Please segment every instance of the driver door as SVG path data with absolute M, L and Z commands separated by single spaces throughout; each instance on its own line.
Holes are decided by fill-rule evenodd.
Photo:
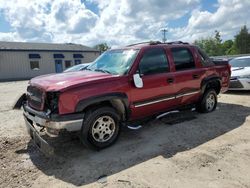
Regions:
M 152 48 L 144 51 L 143 55 L 140 60 L 138 69 L 143 82 L 143 88 L 136 88 L 135 85 L 131 91 L 131 98 L 133 102 L 132 107 L 131 119 L 138 119 L 161 112 L 165 111 L 175 106 L 176 104 L 173 74 L 168 70 L 170 70 L 168 60 L 165 49 L 157 47 L 158 48 Z

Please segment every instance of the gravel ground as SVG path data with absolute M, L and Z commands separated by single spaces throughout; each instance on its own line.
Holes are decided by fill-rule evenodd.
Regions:
M 151 120 L 139 130 L 124 130 L 121 134 L 119 139 L 115 145 L 99 152 L 86 149 L 82 146 L 77 138 L 71 135 L 67 135 L 54 141 L 56 151 L 54 156 L 48 158 L 41 154 L 27 135 L 21 111 L 10 109 L 16 98 L 26 90 L 27 81 L 0 83 L 0 116 L 1 120 L 0 127 L 0 187 L 73 187 L 77 186 L 98 187 L 220 187 L 228 188 L 233 187 L 250 187 L 250 92 L 230 92 L 219 96 L 219 103 L 216 111 L 208 114 L 199 114 L 195 112 L 183 112 L 169 115 L 157 120 Z

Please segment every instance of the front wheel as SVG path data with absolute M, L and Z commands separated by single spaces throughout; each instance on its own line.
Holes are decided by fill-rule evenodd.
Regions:
M 204 94 L 200 102 L 198 103 L 196 108 L 198 112 L 205 113 L 211 112 L 215 110 L 217 105 L 217 94 L 215 90 L 213 89 L 208 89 Z
M 119 123 L 120 119 L 119 115 L 117 113 L 113 108 L 109 107 L 101 107 L 87 112 L 84 119 L 80 137 L 84 145 L 96 149 L 102 149 L 107 147 L 113 144 L 116 140 L 118 136 L 120 129 Z

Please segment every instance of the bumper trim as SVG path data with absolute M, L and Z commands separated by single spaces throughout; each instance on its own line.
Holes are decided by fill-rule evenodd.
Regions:
M 49 142 L 47 142 L 41 137 L 39 133 L 30 123 L 25 116 L 24 120 L 25 119 L 26 126 L 29 134 L 37 147 L 38 147 L 41 152 L 48 156 L 50 156 L 54 154 L 54 148 L 47 143 Z
M 84 114 L 81 114 L 80 118 L 75 120 L 61 121 L 54 121 L 50 119 L 45 117 L 41 117 L 41 111 L 39 115 L 38 115 L 32 111 L 28 110 L 30 109 L 26 107 L 28 106 L 24 106 L 24 111 L 23 115 L 29 120 L 33 122 L 33 124 L 38 124 L 36 125 L 51 129 L 58 130 L 65 130 L 71 132 L 75 131 L 79 131 L 81 130 Z

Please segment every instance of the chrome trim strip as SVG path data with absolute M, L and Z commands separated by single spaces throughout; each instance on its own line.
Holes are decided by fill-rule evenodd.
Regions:
M 149 102 L 137 105 L 135 105 L 135 108 L 144 106 L 153 104 L 158 103 L 164 101 L 166 101 L 171 100 L 176 98 L 174 97 L 170 97 L 162 99 Z
M 199 93 L 201 91 L 194 91 L 196 92 L 192 92 L 181 94 L 176 95 L 176 98 L 181 98 L 179 97 L 187 96 Z
M 181 97 L 186 96 L 192 95 L 200 93 L 200 90 L 192 92 L 181 94 L 179 94 L 174 97 L 170 97 L 157 100 L 149 102 L 148 102 L 141 104 L 135 105 L 135 109 L 136 108 L 144 106 L 153 104 L 165 101 L 176 99 Z

